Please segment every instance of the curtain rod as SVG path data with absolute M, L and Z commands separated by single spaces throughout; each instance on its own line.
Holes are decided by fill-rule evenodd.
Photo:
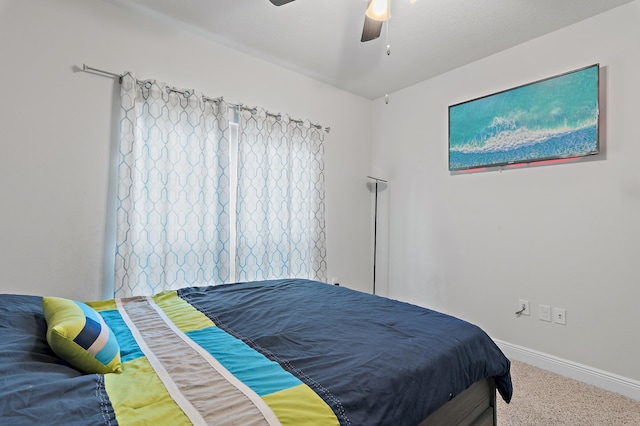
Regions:
M 114 78 L 118 78 L 120 84 L 124 75 L 87 66 L 84 62 L 81 71 L 92 73 L 95 73 Z M 241 103 L 237 104 L 232 103 L 228 103 L 229 106 L 236 109 L 248 111 L 253 115 L 257 114 L 257 107 L 250 107 Z M 166 89 L 168 93 L 170 91 L 179 93 L 187 97 L 191 95 L 190 91 L 167 86 Z M 216 98 L 211 98 L 203 95 L 202 100 L 206 102 L 212 102 L 218 104 L 224 100 L 223 96 Z M 318 130 L 324 130 L 327 134 L 330 133 L 330 127 L 324 127 L 319 124 L 309 122 L 310 125 Z M 265 111 L 267 115 L 274 118 L 278 121 L 282 120 L 282 115 L 279 113 L 272 113 L 268 111 Z M 299 125 L 303 124 L 305 120 L 289 118 L 290 121 Z

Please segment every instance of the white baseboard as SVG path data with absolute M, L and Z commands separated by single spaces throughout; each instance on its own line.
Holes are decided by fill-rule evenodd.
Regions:
M 548 371 L 583 382 L 608 391 L 614 392 L 635 400 L 640 401 L 640 381 L 624 377 L 619 375 L 567 360 L 520 346 L 493 339 L 499 347 L 508 358 L 523 362 Z

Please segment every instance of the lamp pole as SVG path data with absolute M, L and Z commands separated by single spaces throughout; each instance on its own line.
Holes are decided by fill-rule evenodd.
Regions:
M 385 180 L 370 176 L 366 177 L 375 181 L 375 191 L 374 214 L 374 239 L 373 262 L 373 294 L 376 295 L 376 271 L 377 249 L 377 224 L 378 202 L 378 188 L 379 182 L 387 183 L 387 181 Z

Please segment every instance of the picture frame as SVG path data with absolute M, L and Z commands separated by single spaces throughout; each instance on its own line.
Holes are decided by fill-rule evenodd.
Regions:
M 449 171 L 457 171 L 572 158 L 599 154 L 599 63 L 585 67 L 454 105 L 449 106 Z

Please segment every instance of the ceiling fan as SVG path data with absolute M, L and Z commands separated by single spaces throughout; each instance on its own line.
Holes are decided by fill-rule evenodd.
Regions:
M 376 39 L 380 36 L 383 22 L 389 19 L 390 15 L 390 0 L 369 0 L 369 3 L 365 13 L 365 18 L 361 40 L 361 42 L 364 42 Z M 276 6 L 281 6 L 296 0 L 269 0 Z

